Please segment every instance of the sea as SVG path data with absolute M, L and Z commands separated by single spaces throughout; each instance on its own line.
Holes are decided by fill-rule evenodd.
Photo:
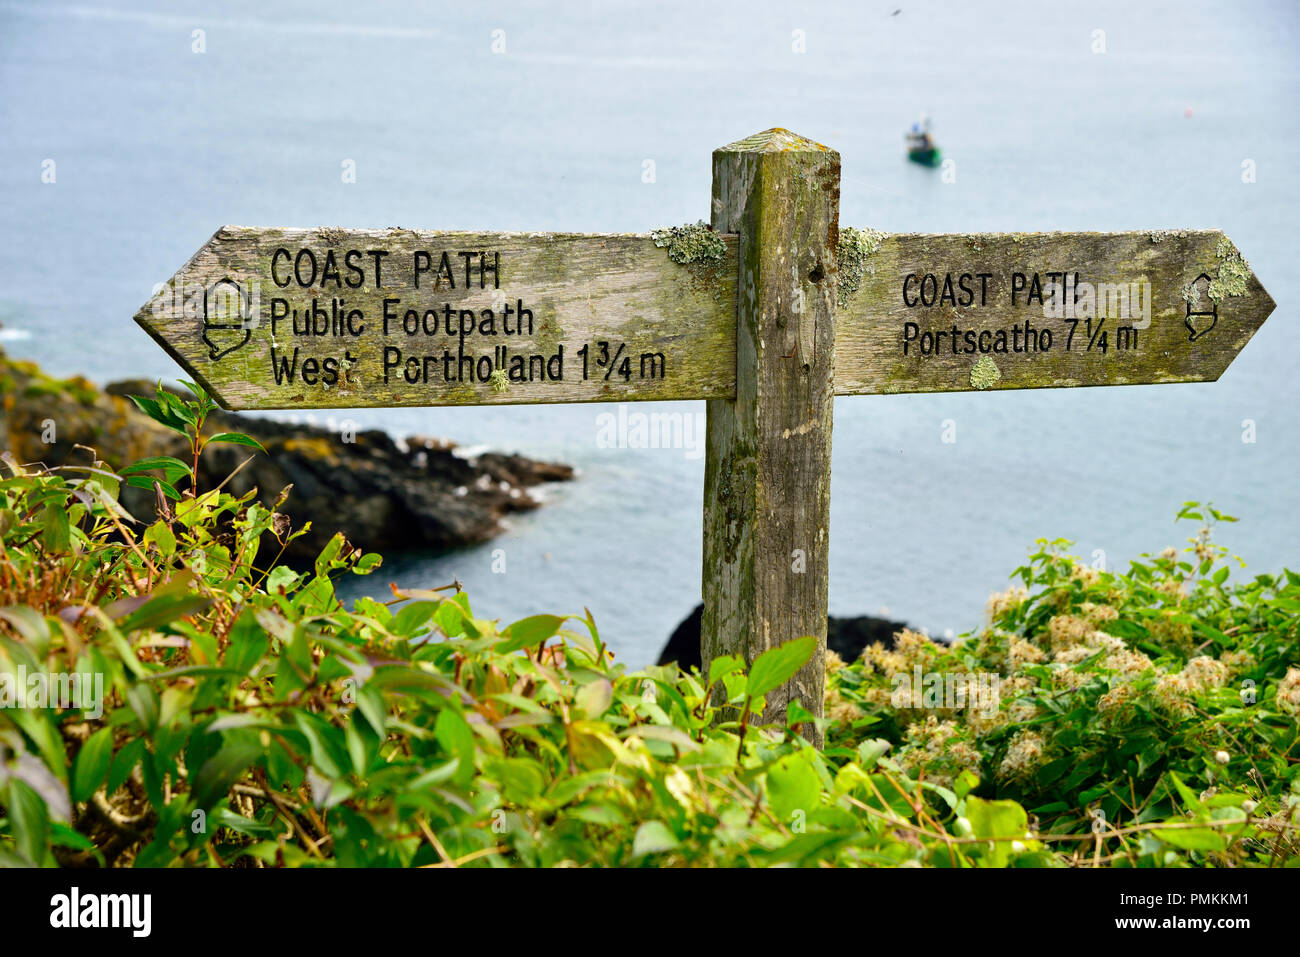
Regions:
M 980 628 L 988 595 L 1003 588 L 1039 538 L 1069 538 L 1083 561 L 1115 567 L 1193 536 L 1198 526 L 1173 520 L 1183 501 L 1208 501 L 1241 520 L 1215 532 L 1256 573 L 1300 566 L 1297 476 L 1300 472 L 1300 252 L 1294 220 L 1300 199 L 1300 8 L 1294 2 L 939 0 L 498 3 L 8 0 L 0 1 L 0 347 L 62 376 L 179 378 L 181 371 L 132 321 L 134 311 L 223 224 L 638 232 L 708 218 L 712 149 L 780 125 L 841 151 L 841 224 L 903 232 L 1224 228 L 1278 303 L 1278 309 L 1216 384 L 838 398 L 835 403 L 829 577 L 832 615 L 882 614 L 942 636 Z M 514 516 L 497 540 L 448 554 L 389 555 L 379 573 L 347 583 L 348 596 L 463 581 L 478 615 L 507 622 L 532 613 L 592 611 L 607 643 L 632 668 L 652 662 L 666 637 L 700 598 L 703 459 L 698 448 L 622 449 L 601 441 L 602 404 L 317 412 L 316 423 L 437 437 L 576 465 L 576 481 L 542 488 L 543 508 Z M 902 134 L 924 114 L 951 165 L 946 174 L 905 161 Z M 637 409 L 701 416 L 700 402 Z

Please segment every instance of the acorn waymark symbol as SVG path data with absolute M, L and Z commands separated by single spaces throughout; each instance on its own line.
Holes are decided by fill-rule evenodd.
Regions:
M 240 348 L 250 340 L 252 328 L 249 322 L 251 311 L 250 299 L 238 282 L 227 277 L 213 283 L 204 290 L 203 332 L 202 341 L 208 347 L 210 360 L 216 361 Z
M 1209 296 L 1211 277 L 1205 273 L 1201 273 L 1190 285 L 1187 300 L 1185 326 L 1189 333 L 1189 341 L 1194 342 L 1209 332 L 1217 323 L 1217 305 Z M 1205 304 L 1209 304 L 1210 309 L 1196 308 Z

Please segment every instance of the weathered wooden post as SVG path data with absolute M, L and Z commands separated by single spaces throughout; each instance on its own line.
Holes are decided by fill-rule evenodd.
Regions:
M 713 154 L 712 223 L 715 232 L 739 233 L 735 398 L 708 401 L 704 499 L 704 527 L 702 656 L 706 674 L 710 660 L 722 654 L 741 654 L 748 663 L 766 649 L 804 635 L 817 636 L 820 651 L 790 683 L 769 695 L 764 721 L 781 720 L 791 699 L 820 716 L 822 712 L 827 614 L 834 331 L 841 158 L 837 152 L 781 129 L 773 129 L 721 148 Z M 820 745 L 820 735 L 809 726 L 804 733 Z

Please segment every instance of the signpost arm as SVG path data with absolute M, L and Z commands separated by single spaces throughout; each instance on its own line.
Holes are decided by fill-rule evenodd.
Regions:
M 740 654 L 750 664 L 762 651 L 806 634 L 818 638 L 818 653 L 787 685 L 769 694 L 763 721 L 783 721 L 789 702 L 796 699 L 814 715 L 822 715 L 827 612 L 834 329 L 840 164 L 839 153 L 780 129 L 761 133 L 713 152 L 712 224 L 715 231 L 739 233 L 736 397 L 708 401 L 704 507 L 702 659 L 706 675 L 710 660 L 725 654 Z M 804 735 L 820 746 L 817 729 L 804 725 Z

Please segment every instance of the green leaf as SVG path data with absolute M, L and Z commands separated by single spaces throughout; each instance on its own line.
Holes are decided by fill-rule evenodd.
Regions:
M 195 408 L 184 399 L 163 388 L 160 383 L 155 394 L 161 406 L 165 407 L 172 413 L 192 425 L 197 424 L 197 413 Z
M 199 809 L 209 810 L 228 793 L 231 787 L 262 754 L 262 749 L 250 739 L 241 736 L 233 740 L 226 738 L 218 751 L 205 761 L 199 769 L 194 781 L 191 796 Z
M 1177 773 L 1170 771 L 1167 776 L 1174 786 L 1175 789 L 1185 803 L 1188 810 L 1199 810 L 1201 806 L 1201 802 L 1199 796 L 1186 785 Z
M 810 711 L 800 702 L 796 700 L 789 701 L 787 709 L 787 727 L 792 727 L 805 724 L 815 724 L 818 720 L 816 716 Z
M 148 683 L 142 681 L 131 684 L 126 691 L 127 702 L 138 719 L 143 729 L 150 730 L 156 725 L 159 713 L 159 703 L 157 694 Z
M 393 634 L 408 638 L 416 636 L 429 623 L 442 603 L 437 601 L 414 601 L 403 605 L 393 618 L 388 627 Z
M 190 467 L 180 460 L 170 456 L 155 456 L 138 460 L 120 470 L 119 475 L 125 477 L 151 471 L 163 471 L 166 482 L 175 483 L 178 479 L 190 476 Z
M 888 751 L 892 745 L 888 740 L 881 738 L 875 738 L 862 741 L 857 750 L 861 766 L 865 770 L 869 770 L 875 766 L 880 757 Z
M 436 721 L 434 730 L 435 738 L 449 756 L 459 760 L 454 782 L 460 787 L 466 786 L 473 778 L 475 770 L 475 744 L 473 732 L 465 718 L 451 708 L 442 708 Z
M 78 802 L 87 801 L 105 779 L 113 756 L 113 730 L 108 726 L 93 733 L 82 746 L 76 758 L 72 773 L 72 786 L 71 791 L 73 800 Z
M 384 735 L 387 721 L 386 709 L 382 694 L 377 688 L 367 684 L 360 687 L 356 695 L 356 706 L 375 733 L 382 737 Z
M 234 444 L 254 448 L 265 453 L 266 451 L 259 441 L 243 433 L 227 432 L 214 435 L 207 439 L 205 444 L 220 443 Z
M 802 750 L 782 758 L 767 771 L 767 794 L 770 806 L 775 814 L 784 824 L 788 824 L 795 811 L 802 811 L 806 816 L 820 805 L 821 783 L 812 762 L 809 751 Z
M 796 835 L 782 847 L 773 853 L 764 857 L 764 863 L 769 865 L 803 861 L 814 862 L 819 858 L 823 858 L 836 847 L 855 842 L 861 838 L 861 832 L 833 832 L 818 832 Z
M 1165 842 L 1181 849 L 1203 851 L 1224 851 L 1227 846 L 1227 838 L 1217 829 L 1205 827 L 1203 828 L 1163 828 L 1152 830 L 1153 835 Z
M 743 667 L 743 661 L 739 656 L 731 655 L 722 655 L 711 660 L 709 668 L 708 681 L 710 686 L 726 675 L 733 673 Z
M 308 740 L 311 752 L 312 762 L 321 773 L 332 779 L 342 777 L 350 761 L 347 755 L 344 732 L 317 716 L 300 711 L 294 714 L 295 722 Z
M 110 767 L 106 789 L 106 793 L 111 795 L 127 780 L 135 766 L 140 762 L 145 750 L 145 738 L 134 738 L 121 748 L 113 759 Z
M 144 537 L 146 544 L 153 545 L 164 558 L 169 558 L 174 554 L 176 547 L 176 539 L 174 534 L 166 523 L 160 519 L 146 530 Z
M 700 750 L 700 745 L 681 730 L 669 725 L 663 725 L 644 724 L 628 728 L 620 732 L 621 737 L 637 736 L 648 741 L 661 741 L 669 743 L 685 752 L 696 752 Z
M 126 485 L 154 492 L 155 485 L 162 489 L 164 496 L 174 501 L 179 501 L 181 496 L 178 490 L 169 482 L 151 476 L 139 475 L 132 475 L 125 478 Z
M 573 808 L 568 811 L 568 816 L 587 823 L 612 828 L 626 827 L 627 819 L 616 806 L 605 804 L 585 804 Z
M 207 391 L 200 386 L 189 380 L 183 379 L 177 380 L 189 390 L 198 402 L 199 405 L 206 410 L 210 410 L 216 407 L 216 404 Z
M 1148 639 L 1150 634 L 1147 628 L 1136 622 L 1123 619 L 1115 619 L 1103 623 L 1102 631 L 1125 639 L 1131 642 L 1138 642 Z
M 815 636 L 804 636 L 767 650 L 756 658 L 750 671 L 745 693 L 752 698 L 762 696 L 784 684 L 808 662 L 817 651 L 818 642 Z
M 71 534 L 68 510 L 65 503 L 50 502 L 43 507 L 42 540 L 47 551 L 54 552 L 63 552 L 69 549 L 71 542 Z
M 273 827 L 235 813 L 225 808 L 218 808 L 210 814 L 210 819 L 217 827 L 225 827 L 254 838 L 267 838 L 275 836 L 275 832 Z
M 0 619 L 7 621 L 24 640 L 41 648 L 49 641 L 49 626 L 39 612 L 29 606 L 23 605 L 14 605 L 0 608 Z
M 32 788 L 15 777 L 9 781 L 7 806 L 10 832 L 19 853 L 34 865 L 40 866 L 45 862 L 49 823 L 49 815 L 46 805 Z
M 65 847 L 80 851 L 88 852 L 95 857 L 101 868 L 107 866 L 104 856 L 89 838 L 65 824 L 55 821 L 51 821 L 49 831 L 49 840 L 51 845 Z
M 1011 853 L 1010 839 L 1023 840 L 1028 830 L 1027 812 L 1014 800 L 986 800 L 973 795 L 966 798 L 966 816 L 971 824 L 973 836 L 980 838 L 1002 838 L 991 843 L 988 850 L 990 863 L 994 866 L 1000 867 L 1005 865 Z
M 317 576 L 325 577 L 334 566 L 343 547 L 345 539 L 342 533 L 335 533 L 326 544 L 314 562 L 314 570 Z
M 543 773 L 534 761 L 523 758 L 507 758 L 491 762 L 486 769 L 501 785 L 503 796 L 509 801 L 516 804 L 525 804 L 535 799 L 542 793 L 545 783 Z
M 461 604 L 452 599 L 442 602 L 434 616 L 434 622 L 442 633 L 448 638 L 455 638 L 465 634 L 465 619 L 466 611 Z
M 653 820 L 642 823 L 636 833 L 633 846 L 633 857 L 639 858 L 649 854 L 665 852 L 677 847 L 679 843 L 677 839 L 663 822 Z
M 258 623 L 255 612 L 247 608 L 239 617 L 230 632 L 229 645 L 225 654 L 223 663 L 226 667 L 243 674 L 250 673 L 270 648 L 270 639 Z
M 128 397 L 140 410 L 150 418 L 162 425 L 183 435 L 188 436 L 186 420 L 177 414 L 168 406 L 156 399 L 132 395 Z
M 200 611 L 212 604 L 214 599 L 197 594 L 182 591 L 173 593 L 159 592 L 122 622 L 120 626 L 123 632 L 153 630 L 174 620 Z
M 979 779 L 978 775 L 968 768 L 964 768 L 957 776 L 954 782 L 954 793 L 960 799 L 965 797 L 979 784 Z
M 542 614 L 522 619 L 511 624 L 505 631 L 505 639 L 497 643 L 492 650 L 502 654 L 509 653 L 539 644 L 554 636 L 567 619 L 556 615 Z
M 575 704 L 585 717 L 593 720 L 599 718 L 609 707 L 613 699 L 613 689 L 611 683 L 606 679 L 600 678 L 585 685 L 579 689 L 575 695 Z
M 41 742 L 42 760 L 24 750 L 19 750 L 15 759 L 8 760 L 3 770 L 13 783 L 21 783 L 30 789 L 45 810 L 46 817 L 69 822 L 72 816 L 71 802 L 64 782 L 51 771 L 51 767 L 62 767 L 61 754 L 55 754 L 47 742 Z M 50 725 L 43 722 L 23 729 L 30 731 L 40 728 L 44 735 L 49 733 Z M 0 811 L 4 804 L 0 802 Z

